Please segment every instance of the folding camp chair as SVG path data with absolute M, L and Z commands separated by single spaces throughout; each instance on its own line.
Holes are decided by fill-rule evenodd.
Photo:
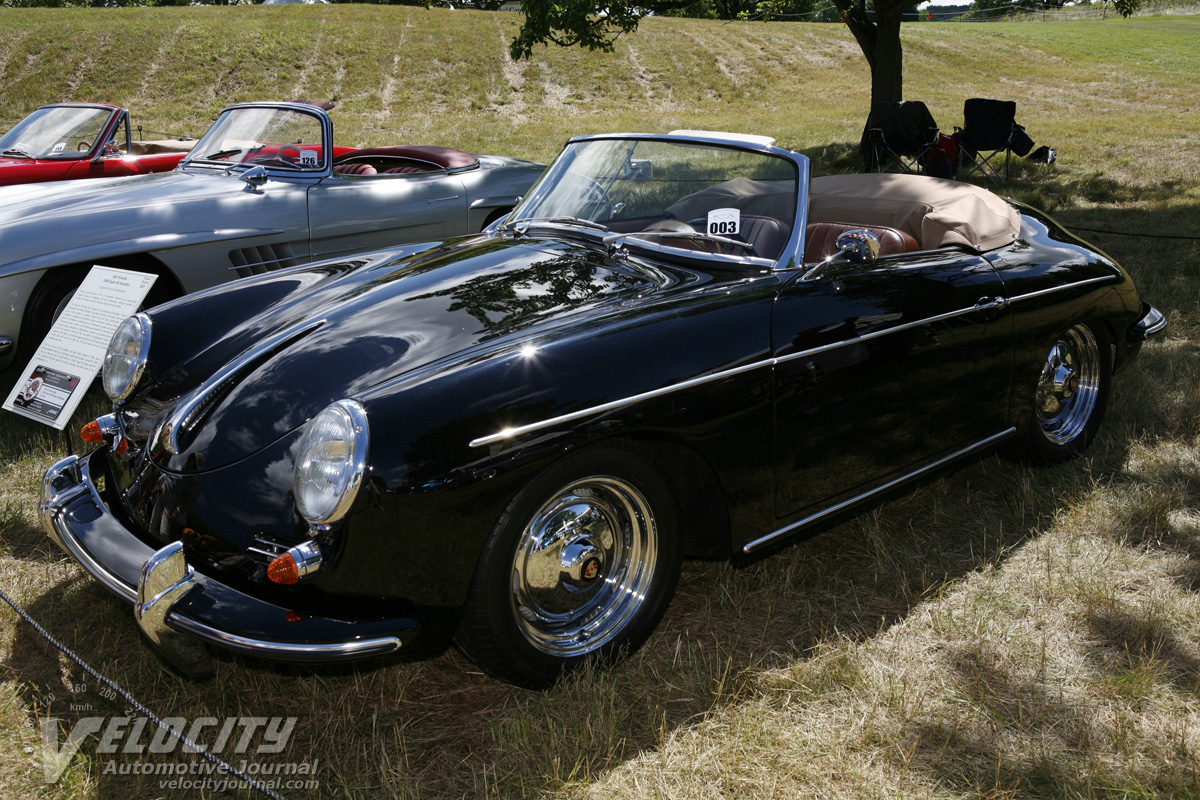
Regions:
M 1009 176 L 1009 164 L 1010 154 L 1015 151 L 1020 155 L 1028 153 L 1032 143 L 1022 127 L 1015 123 L 1016 102 L 976 98 L 964 101 L 964 127 L 955 129 L 958 152 L 957 162 L 960 174 L 965 167 L 966 173 L 961 175 L 962 180 L 977 172 L 996 183 L 1006 182 Z M 999 162 L 999 157 L 1002 152 L 1004 157 L 1002 171 Z
M 937 125 L 925 104 L 920 101 L 889 102 L 882 101 L 873 103 L 860 143 L 860 152 L 864 160 L 866 172 L 884 172 L 895 171 L 907 173 L 920 173 L 930 151 L 937 143 L 938 137 Z

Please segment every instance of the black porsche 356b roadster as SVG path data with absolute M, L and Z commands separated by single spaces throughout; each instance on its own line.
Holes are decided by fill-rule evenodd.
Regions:
M 1036 211 L 958 182 L 906 175 L 849 175 L 810 179 L 808 159 L 762 137 L 684 130 L 667 135 L 594 135 L 575 138 L 512 214 L 480 235 L 414 245 L 250 277 L 129 317 L 111 342 L 102 377 L 115 408 L 90 428 L 97 450 L 57 462 L 45 475 L 42 517 L 49 535 L 109 589 L 133 604 L 139 625 L 162 653 L 187 672 L 205 671 L 205 643 L 284 660 L 341 660 L 408 649 L 425 633 L 453 626 L 458 643 L 487 672 L 525 686 L 544 686 L 575 665 L 640 645 L 666 610 L 684 556 L 739 558 L 765 551 L 937 470 L 997 447 L 1051 463 L 1076 455 L 1093 439 L 1105 410 L 1111 379 L 1165 323 L 1119 266 Z

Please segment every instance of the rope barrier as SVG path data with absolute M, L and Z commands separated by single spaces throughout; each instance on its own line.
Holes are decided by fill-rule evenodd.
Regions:
M 287 800 L 262 782 L 244 773 L 208 751 L 184 735 L 164 723 L 160 717 L 138 701 L 120 685 L 100 673 L 72 651 L 59 642 L 22 608 L 1 588 L 0 597 L 7 604 L 44 639 L 78 665 L 91 676 L 121 697 L 130 707 L 149 719 L 161 730 L 165 732 L 172 738 L 198 754 L 218 768 L 233 775 L 250 787 L 275 800 Z

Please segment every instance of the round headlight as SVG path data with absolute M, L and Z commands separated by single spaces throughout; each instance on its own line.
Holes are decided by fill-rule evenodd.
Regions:
M 365 410 L 354 400 L 342 400 L 326 408 L 310 421 L 298 447 L 294 483 L 294 496 L 298 511 L 305 520 L 314 525 L 330 524 L 339 520 L 347 513 L 356 495 L 365 471 L 369 436 Z
M 145 315 L 140 313 L 123 320 L 111 340 L 103 362 L 102 375 L 103 388 L 110 398 L 117 402 L 125 400 L 133 391 L 142 375 L 147 360 L 150 343 L 150 319 Z

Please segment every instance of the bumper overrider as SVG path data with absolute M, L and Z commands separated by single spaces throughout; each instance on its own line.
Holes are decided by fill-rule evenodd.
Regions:
M 213 672 L 210 659 L 201 641 L 245 654 L 294 662 L 329 662 L 349 660 L 391 653 L 416 641 L 419 625 L 414 619 L 394 618 L 350 621 L 314 616 L 297 617 L 286 608 L 251 596 L 195 571 L 187 562 L 182 544 L 175 541 L 156 551 L 128 530 L 107 508 L 91 475 L 104 473 L 107 448 L 102 447 L 83 457 L 69 456 L 52 465 L 44 476 L 40 514 L 43 526 L 53 540 L 110 591 L 133 604 L 136 622 L 159 653 L 185 674 L 200 677 Z
M 1159 310 L 1147 303 L 1143 302 L 1141 315 L 1137 321 L 1128 328 L 1128 338 L 1130 342 L 1138 343 L 1162 333 L 1166 328 L 1168 323 L 1167 318 Z

